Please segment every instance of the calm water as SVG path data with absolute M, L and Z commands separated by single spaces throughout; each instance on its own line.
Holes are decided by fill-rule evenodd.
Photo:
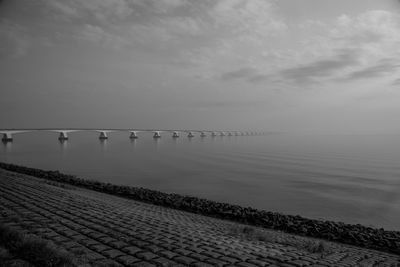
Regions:
M 156 141 L 148 134 L 141 133 L 140 139 L 133 141 L 129 140 L 128 133 L 111 133 L 108 141 L 100 142 L 95 133 L 79 132 L 70 134 L 70 140 L 61 144 L 54 133 L 39 132 L 15 135 L 13 143 L 1 144 L 0 161 L 24 165 L 44 169 L 59 170 L 66 173 L 113 183 L 144 187 L 164 191 L 190 195 L 290 214 L 322 219 L 336 220 L 400 230 L 400 135 L 348 135 L 344 136 L 282 135 L 204 138 L 196 137 L 190 140 L 183 136 L 176 140 L 172 139 L 170 134 L 164 134 L 162 138 Z

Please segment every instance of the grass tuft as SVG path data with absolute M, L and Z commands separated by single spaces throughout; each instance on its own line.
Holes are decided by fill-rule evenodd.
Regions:
M 322 257 L 329 253 L 333 250 L 332 246 L 326 242 L 319 240 L 307 239 L 303 237 L 289 236 L 289 235 L 273 233 L 252 227 L 248 226 L 234 226 L 229 229 L 229 234 L 248 240 L 252 241 L 256 241 L 276 243 L 287 245 L 300 249 L 304 250 L 310 253 L 318 254 Z
M 33 235 L 29 235 L 23 234 L 5 225 L 0 225 L 0 242 L 12 255 L 30 262 L 31 263 L 38 266 L 49 267 L 63 267 L 76 266 L 72 255 L 63 250 L 56 247 L 53 243 Z

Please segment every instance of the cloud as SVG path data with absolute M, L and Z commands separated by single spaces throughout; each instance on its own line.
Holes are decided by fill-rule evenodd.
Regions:
M 201 28 L 200 21 L 190 16 L 180 16 L 173 14 L 178 8 L 188 5 L 187 0 L 72 0 L 68 1 L 60 0 L 42 0 L 43 8 L 48 9 L 46 20 L 54 20 L 52 23 L 58 26 L 58 34 L 65 38 L 74 37 L 82 41 L 86 41 L 114 49 L 128 48 L 132 48 L 134 44 L 139 44 L 149 50 L 152 48 L 157 49 L 161 47 L 168 47 L 169 42 L 174 44 L 178 43 L 181 36 L 198 36 L 201 32 Z
M 106 24 L 118 22 L 133 16 L 148 16 L 151 14 L 163 14 L 174 11 L 176 9 L 187 4 L 187 0 L 71 0 L 67 1 L 61 0 L 42 0 L 51 10 L 59 15 L 62 15 L 64 19 L 68 19 L 73 20 L 77 19 L 90 20 L 85 22 L 95 23 L 96 22 Z
M 334 27 L 329 31 L 330 39 L 338 45 L 356 48 L 363 49 L 367 57 L 371 58 L 372 57 L 379 58 L 390 57 L 394 54 L 398 54 L 398 47 L 400 44 L 400 14 L 390 12 L 381 10 L 372 10 L 353 17 L 345 15 L 340 16 L 336 21 Z
M 4 20 L 0 20 L 0 58 L 5 57 L 20 57 L 26 54 L 31 44 L 31 39 L 23 26 L 19 25 L 3 19 Z
M 79 13 L 76 7 L 72 5 L 69 3 L 57 1 L 49 1 L 47 3 L 52 10 L 58 13 L 63 15 L 64 18 L 77 18 L 79 17 Z
M 130 45 L 130 43 L 125 39 L 119 36 L 106 31 L 101 27 L 89 24 L 85 24 L 81 30 L 78 33 L 77 37 L 82 40 L 88 41 L 107 47 L 115 49 L 119 49 L 126 46 Z
M 279 73 L 283 80 L 289 80 L 299 84 L 311 83 L 316 81 L 320 78 L 330 77 L 348 67 L 353 66 L 358 64 L 357 55 L 357 51 L 351 50 L 344 50 L 335 56 L 329 59 L 325 59 L 319 60 L 306 64 L 281 70 Z
M 40 0 L 38 4 L 31 7 L 47 9 L 48 13 L 32 11 L 32 14 L 49 14 L 34 20 L 38 29 L 42 25 L 51 25 L 52 30 L 62 37 L 61 41 L 66 41 L 70 38 L 93 45 L 97 44 L 105 48 L 122 50 L 130 55 L 137 54 L 163 63 L 169 62 L 176 67 L 180 66 L 197 77 L 211 77 L 224 81 L 233 81 L 242 80 L 250 83 L 283 82 L 294 86 L 323 81 L 330 82 L 348 79 L 361 79 L 365 76 L 378 77 L 390 73 L 394 66 L 389 64 L 378 66 L 372 65 L 384 58 L 400 59 L 398 48 L 400 44 L 400 14 L 381 10 L 374 10 L 355 15 L 341 15 L 335 20 L 311 20 L 295 25 L 279 11 L 279 2 L 272 0 L 222 0 L 216 1 L 176 0 Z M 26 51 L 32 38 L 14 37 L 9 32 L 8 47 L 18 47 L 20 56 Z M 59 42 L 54 35 L 42 36 L 53 43 Z M 48 31 L 43 28 L 40 32 Z
M 133 10 L 126 0 L 86 0 L 88 1 L 78 0 L 63 1 L 57 0 L 45 0 L 45 4 L 54 12 L 62 16 L 63 19 L 67 19 L 74 20 L 78 19 L 89 20 L 93 20 L 88 22 L 98 21 L 97 22 L 107 23 L 112 22 L 116 20 L 121 20 L 127 17 L 132 14 Z
M 162 24 L 166 26 L 170 31 L 171 32 L 182 35 L 193 35 L 191 36 L 201 35 L 203 32 L 203 28 L 205 27 L 203 22 L 194 18 L 188 17 L 174 17 L 162 21 Z
M 347 15 L 343 15 L 337 18 L 335 26 L 330 32 L 334 37 L 339 38 L 349 38 L 353 41 L 358 39 L 364 42 L 370 39 L 368 36 L 373 36 L 370 41 L 375 42 L 381 40 L 381 38 L 397 38 L 399 35 L 398 29 L 399 23 L 399 15 L 388 11 L 380 10 L 371 10 L 354 17 L 351 17 Z
M 400 78 L 396 79 L 395 79 L 392 84 L 393 85 L 400 85 Z M 400 1 L 400 0 L 399 0 L 399 1 Z
M 241 78 L 253 83 L 280 81 L 285 83 L 290 82 L 294 85 L 310 84 L 322 81 L 329 82 L 361 79 L 370 77 L 377 78 L 390 74 L 396 71 L 399 67 L 394 62 L 400 59 L 398 48 L 400 44 L 400 15 L 388 11 L 378 10 L 371 10 L 355 16 L 341 15 L 332 23 L 316 21 L 309 21 L 298 26 L 292 26 L 287 31 L 292 32 L 298 30 L 309 38 L 297 44 L 296 50 L 282 49 L 275 47 L 265 50 L 270 64 L 275 64 L 275 71 L 262 63 L 262 58 L 257 59 L 253 62 L 259 71 L 255 73 L 243 72 L 224 73 L 229 77 L 237 73 L 236 77 Z M 383 60 L 386 58 L 392 58 L 393 62 Z
M 231 31 L 235 33 L 243 33 L 250 32 L 253 34 L 261 36 L 270 35 L 272 32 L 286 30 L 287 26 L 281 17 L 276 15 L 276 8 L 274 2 L 270 0 L 221 0 L 216 2 L 215 6 L 209 10 L 209 14 L 214 21 L 217 27 L 223 27 L 228 26 Z
M 151 3 L 152 1 L 152 5 L 156 12 L 159 13 L 167 13 L 172 11 L 180 7 L 184 6 L 188 4 L 188 1 L 186 0 L 150 0 Z M 148 0 L 143 0 L 146 1 L 150 1 Z
M 295 84 L 308 84 L 317 82 L 321 79 L 326 78 L 331 78 L 343 72 L 350 67 L 358 66 L 359 63 L 358 58 L 358 52 L 353 50 L 341 50 L 334 56 L 328 59 L 321 59 L 297 66 L 282 69 L 277 72 L 263 73 L 255 68 L 246 67 L 233 71 L 226 72 L 221 75 L 221 80 L 225 81 L 240 80 L 244 80 L 253 83 L 259 83 L 267 81 L 276 83 L 279 82 L 291 82 Z M 383 68 L 376 70 L 383 72 Z
M 243 80 L 252 83 L 259 83 L 267 81 L 275 83 L 278 81 L 275 79 L 273 79 L 273 76 L 269 74 L 264 74 L 260 73 L 257 69 L 250 67 L 246 67 L 233 71 L 231 71 L 223 73 L 220 77 L 221 80 L 224 81 Z
M 244 68 L 242 68 L 234 71 L 230 71 L 222 74 L 220 78 L 224 81 L 229 81 L 239 79 L 247 79 L 257 74 L 257 73 L 256 69 L 248 67 Z
M 373 78 L 385 76 L 385 75 L 394 73 L 400 66 L 400 64 L 396 64 L 391 61 L 386 60 L 379 64 L 372 66 L 367 67 L 361 70 L 355 71 L 349 74 L 347 77 L 348 80 L 364 79 L 368 79 Z

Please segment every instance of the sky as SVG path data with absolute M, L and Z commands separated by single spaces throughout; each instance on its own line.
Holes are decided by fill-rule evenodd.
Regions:
M 308 133 L 400 133 L 400 0 L 141 0 L 0 0 L 0 128 L 71 127 L 251 130 Z

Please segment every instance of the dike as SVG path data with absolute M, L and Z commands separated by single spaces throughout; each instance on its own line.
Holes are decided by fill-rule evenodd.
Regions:
M 400 255 L 400 231 L 390 231 L 368 227 L 358 224 L 354 225 L 341 222 L 325 221 L 305 218 L 300 216 L 286 215 L 274 212 L 259 210 L 249 207 L 243 207 L 226 203 L 222 203 L 200 198 L 175 194 L 164 193 L 159 191 L 128 186 L 118 185 L 79 178 L 73 175 L 62 174 L 58 171 L 48 171 L 4 163 L 0 162 L 0 168 L 10 171 L 46 179 L 52 181 L 64 183 L 84 188 L 148 203 L 213 217 L 281 231 L 288 233 L 327 240 L 356 246 L 388 252 Z

